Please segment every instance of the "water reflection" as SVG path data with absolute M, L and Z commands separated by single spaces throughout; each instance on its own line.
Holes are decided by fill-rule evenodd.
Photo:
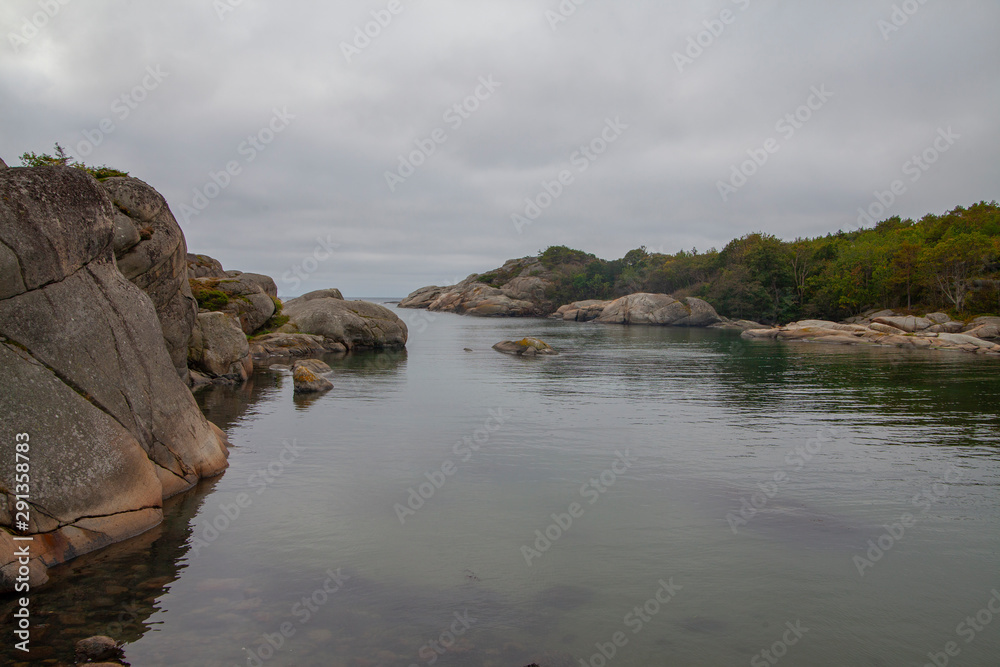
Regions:
M 216 484 L 217 480 L 208 480 L 197 487 L 164 503 L 164 521 L 158 526 L 132 539 L 83 556 L 49 570 L 50 582 L 44 587 L 31 592 L 32 624 L 30 662 L 22 662 L 26 657 L 5 641 L 0 649 L 0 664 L 17 667 L 43 660 L 56 660 L 60 664 L 73 662 L 75 641 L 96 635 L 106 635 L 120 641 L 135 642 L 151 629 L 150 616 L 159 609 L 159 601 L 184 570 L 192 519 Z M 13 599 L 0 601 L 0 617 L 9 618 L 13 610 Z

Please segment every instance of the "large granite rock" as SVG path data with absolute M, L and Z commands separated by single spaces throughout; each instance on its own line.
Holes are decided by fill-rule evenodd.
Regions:
M 191 293 L 187 278 L 187 252 L 185 238 L 165 200 L 155 189 L 139 179 L 127 177 L 105 179 L 100 185 L 109 196 L 113 204 L 114 248 L 119 271 L 152 298 L 160 322 L 164 339 L 174 367 L 183 380 L 187 379 L 187 350 L 197 311 L 197 305 Z
M 701 327 L 712 325 L 722 320 L 711 305 L 700 299 L 688 297 L 682 302 L 669 295 L 661 294 L 637 293 L 620 298 L 607 305 L 597 321 L 601 323 L 611 323 L 620 324 Z
M 284 304 L 283 314 L 289 316 L 289 322 L 280 329 L 280 333 L 303 333 L 323 336 L 325 346 L 339 343 L 349 350 L 368 349 L 389 349 L 405 347 L 408 335 L 407 326 L 391 310 L 379 305 L 362 301 L 346 301 L 327 290 L 323 290 L 290 300 Z
M 584 300 L 565 305 L 560 307 L 553 316 L 554 318 L 561 319 L 565 321 L 575 321 L 586 322 L 596 320 L 602 315 L 605 308 L 612 303 L 611 301 L 595 300 Z
M 237 382 L 245 382 L 254 368 L 247 339 L 241 327 L 227 314 L 220 312 L 205 312 L 198 314 L 196 326 L 193 333 L 189 350 L 188 360 L 191 367 L 213 379 Z
M 873 319 L 873 323 L 877 323 L 891 326 L 908 333 L 915 333 L 929 328 L 939 323 L 937 323 L 928 318 L 922 318 L 911 316 L 891 316 L 887 317 L 878 317 Z
M 228 302 L 214 311 L 226 313 L 236 320 L 246 335 L 251 335 L 267 322 L 276 310 L 275 299 L 265 292 L 261 279 L 267 277 L 254 274 L 243 274 L 239 272 L 229 272 L 237 275 L 220 278 L 194 278 L 189 281 L 192 289 L 196 295 L 211 291 L 221 292 L 226 295 Z M 201 312 L 213 312 L 203 308 Z
M 191 487 L 198 479 L 220 473 L 226 466 L 227 449 L 218 431 L 207 422 L 178 374 L 164 341 L 164 332 L 152 299 L 117 270 L 114 256 L 115 210 L 105 188 L 81 170 L 63 166 L 0 171 L 0 278 L 0 416 L 0 441 L 13 444 L 18 433 L 29 434 L 32 480 L 30 533 L 36 534 L 31 568 L 36 581 L 44 579 L 44 568 L 145 531 L 162 520 L 162 499 Z M 13 445 L 0 448 L 0 525 L 10 530 L 13 524 L 15 454 Z M 9 588 L 16 565 L 9 533 L 0 530 L 0 591 Z M 165 216 L 138 206 L 128 209 L 138 219 L 149 218 L 164 235 Z
M 436 286 L 427 286 L 419 289 L 413 292 L 401 301 L 399 305 L 402 308 L 427 309 L 447 288 Z
M 207 255 L 189 253 L 187 256 L 188 278 L 225 278 L 227 275 L 220 261 Z
M 276 283 L 270 276 L 254 273 L 247 273 L 236 270 L 226 271 L 226 276 L 230 278 L 236 278 L 244 282 L 253 283 L 260 287 L 264 293 L 273 299 L 278 299 L 278 291 Z

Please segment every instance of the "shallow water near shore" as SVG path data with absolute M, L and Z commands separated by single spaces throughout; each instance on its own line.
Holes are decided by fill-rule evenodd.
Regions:
M 400 310 L 412 329 L 408 352 L 332 358 L 334 390 L 318 398 L 294 398 L 288 372 L 261 370 L 243 389 L 211 388 L 198 397 L 208 417 L 225 428 L 234 444 L 227 473 L 169 503 L 165 525 L 141 537 L 54 569 L 52 585 L 32 594 L 33 621 L 44 626 L 34 658 L 70 663 L 72 639 L 104 633 L 127 642 L 125 653 L 132 665 L 469 666 L 523 667 L 771 664 L 846 665 L 922 665 L 955 641 L 954 665 L 993 665 L 1000 654 L 1000 615 L 988 610 L 1000 573 L 1000 362 L 971 355 L 745 341 L 732 332 L 594 325 L 537 320 L 484 320 Z M 555 358 L 506 358 L 490 349 L 493 342 L 536 335 L 563 352 Z M 4 652 L 4 664 L 24 657 Z

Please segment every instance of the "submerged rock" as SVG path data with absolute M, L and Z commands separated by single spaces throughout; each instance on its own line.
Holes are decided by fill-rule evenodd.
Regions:
M 78 641 L 75 646 L 76 657 L 78 662 L 102 662 L 110 660 L 119 660 L 123 658 L 124 654 L 120 645 L 112 638 L 105 636 L 95 636 Z
M 525 338 L 519 341 L 504 341 L 494 345 L 493 349 L 499 352 L 510 355 L 532 357 L 540 355 L 555 355 L 559 352 L 543 341 L 533 338 Z
M 299 394 L 311 394 L 324 392 L 333 389 L 333 383 L 319 374 L 332 371 L 329 366 L 317 360 L 296 361 L 292 369 L 294 384 L 294 393 Z

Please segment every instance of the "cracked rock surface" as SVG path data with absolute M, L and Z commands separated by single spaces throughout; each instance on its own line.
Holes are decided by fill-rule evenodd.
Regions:
M 28 532 L 36 535 L 31 568 L 35 583 L 45 580 L 45 568 L 147 530 L 162 520 L 162 500 L 192 486 L 201 478 L 218 474 L 226 467 L 227 450 L 220 432 L 204 418 L 174 365 L 154 301 L 120 272 L 115 261 L 116 241 L 121 242 L 115 208 L 105 189 L 83 171 L 65 167 L 0 170 L 0 388 L 0 439 L 10 444 L 20 432 L 30 435 L 31 521 Z M 17 565 L 10 531 L 14 525 L 15 448 L 3 446 L 0 450 L 0 591 L 9 589 Z M 136 217 L 155 219 L 163 211 L 143 206 L 140 199 L 135 208 Z

